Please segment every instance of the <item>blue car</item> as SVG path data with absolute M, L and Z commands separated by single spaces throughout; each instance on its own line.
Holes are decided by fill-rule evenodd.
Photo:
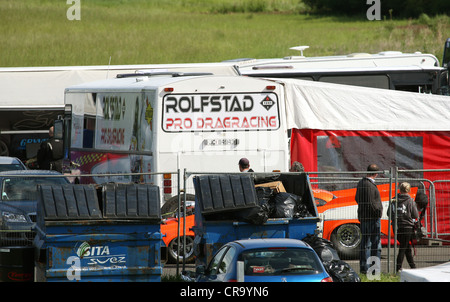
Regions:
M 332 282 L 332 278 L 327 273 L 320 259 L 314 250 L 307 244 L 300 240 L 292 239 L 278 239 L 271 238 L 267 239 L 255 239 L 239 240 L 227 243 L 219 249 L 206 268 L 202 266 L 197 267 L 196 273 L 198 282 L 231 282 L 235 281 L 254 282 Z
M 35 235 L 33 229 L 36 219 L 38 195 L 37 185 L 46 184 L 65 184 L 69 183 L 68 179 L 58 172 L 42 170 L 15 170 L 11 171 L 0 172 L 0 246 L 13 245 L 26 246 L 32 244 Z

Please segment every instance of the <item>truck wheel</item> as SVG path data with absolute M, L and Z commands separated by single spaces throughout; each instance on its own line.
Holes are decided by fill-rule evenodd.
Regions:
M 179 258 L 177 253 L 178 239 L 177 237 L 175 238 L 169 243 L 168 248 L 169 262 L 174 263 L 176 263 L 178 257 L 179 260 L 177 261 L 182 262 L 184 257 L 183 250 L 183 243 L 184 237 L 180 235 Z M 190 236 L 186 236 L 186 249 L 185 262 L 188 263 L 193 261 L 194 259 L 194 238 Z
M 361 232 L 359 224 L 344 224 L 335 229 L 332 233 L 330 239 L 337 251 L 341 259 L 355 259 L 359 258 L 359 251 L 361 240 Z

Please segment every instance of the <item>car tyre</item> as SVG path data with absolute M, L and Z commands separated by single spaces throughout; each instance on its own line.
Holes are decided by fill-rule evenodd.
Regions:
M 335 229 L 332 233 L 330 239 L 337 251 L 341 259 L 355 259 L 359 258 L 359 252 L 361 240 L 361 230 L 359 224 L 344 224 Z
M 177 259 L 177 257 L 179 262 L 182 262 L 184 257 L 183 250 L 183 244 L 184 236 L 180 236 L 180 244 L 179 249 L 180 253 L 179 257 L 176 256 L 178 256 L 177 252 L 178 240 L 176 236 L 169 244 L 168 247 L 169 262 L 174 263 L 176 263 Z M 194 259 L 194 238 L 191 236 L 186 236 L 186 255 L 185 262 L 188 263 L 193 261 Z
M 165 202 L 161 208 L 161 212 L 164 218 L 165 217 L 173 217 L 178 207 L 178 195 L 172 197 Z M 186 194 L 186 201 L 195 201 L 195 195 L 191 194 Z M 185 201 L 184 200 L 184 196 L 182 194 L 181 198 L 181 202 Z

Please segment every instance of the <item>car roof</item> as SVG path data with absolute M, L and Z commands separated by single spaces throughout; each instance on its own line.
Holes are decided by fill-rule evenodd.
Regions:
M 0 164 L 22 164 L 22 163 L 18 158 L 14 157 L 4 156 L 0 156 Z
M 259 239 L 245 239 L 233 241 L 233 243 L 241 246 L 246 249 L 262 248 L 267 247 L 276 247 L 299 248 L 310 248 L 310 246 L 301 240 L 285 238 L 263 238 Z

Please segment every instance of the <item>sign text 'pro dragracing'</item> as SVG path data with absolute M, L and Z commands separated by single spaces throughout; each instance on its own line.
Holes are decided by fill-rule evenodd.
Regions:
M 203 94 L 181 95 L 172 94 L 164 96 L 163 103 L 163 110 L 162 127 L 164 131 L 169 132 L 200 131 L 255 130 L 276 130 L 280 127 L 278 99 L 276 94 L 272 93 L 246 93 L 244 94 Z

